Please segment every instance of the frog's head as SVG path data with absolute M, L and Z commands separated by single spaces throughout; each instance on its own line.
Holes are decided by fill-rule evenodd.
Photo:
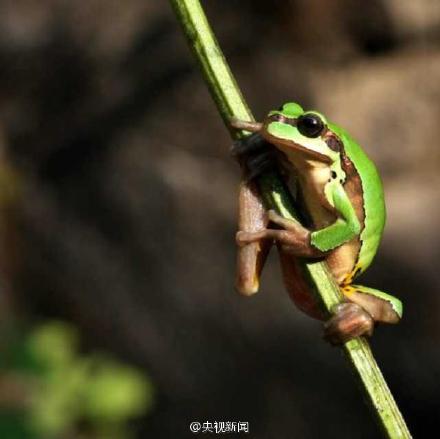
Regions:
M 302 107 L 295 103 L 290 102 L 285 104 L 278 110 L 270 112 L 264 121 L 260 132 L 263 137 L 269 142 L 288 154 L 290 152 L 302 155 L 304 158 L 326 163 L 333 163 L 339 156 L 339 143 L 330 140 L 331 131 L 329 131 L 327 119 L 321 114 L 314 111 L 304 111 Z

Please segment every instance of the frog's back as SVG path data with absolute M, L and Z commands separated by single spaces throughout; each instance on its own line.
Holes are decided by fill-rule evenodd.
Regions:
M 344 145 L 345 153 L 354 166 L 358 174 L 362 188 L 364 219 L 364 225 L 360 237 L 361 244 L 357 262 L 354 268 L 356 275 L 365 270 L 371 263 L 375 255 L 381 239 L 386 219 L 386 214 L 382 182 L 375 165 L 368 157 L 363 150 L 351 137 L 345 130 L 333 124 L 329 124 L 329 128 L 340 138 Z

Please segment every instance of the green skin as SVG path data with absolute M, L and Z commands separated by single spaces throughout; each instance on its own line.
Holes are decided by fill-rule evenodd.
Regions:
M 371 334 L 375 322 L 397 323 L 402 315 L 402 303 L 395 297 L 375 289 L 352 284 L 354 278 L 364 271 L 371 264 L 380 242 L 385 222 L 385 208 L 382 184 L 376 168 L 358 144 L 341 128 L 327 121 L 323 115 L 314 111 L 304 111 L 297 103 L 287 103 L 279 110 L 270 112 L 262 124 L 236 122 L 235 127 L 255 131 L 284 154 L 291 166 L 301 190 L 307 212 L 314 226 L 309 230 L 295 221 L 285 219 L 270 210 L 268 217 L 278 228 L 265 228 L 256 232 L 240 231 L 237 235 L 237 242 L 243 247 L 250 243 L 274 240 L 286 252 L 297 257 L 325 258 L 349 305 L 340 306 L 326 326 L 330 341 L 338 343 L 360 335 Z M 313 115 L 321 120 L 323 128 L 319 135 L 311 137 L 302 134 L 297 126 L 298 118 Z

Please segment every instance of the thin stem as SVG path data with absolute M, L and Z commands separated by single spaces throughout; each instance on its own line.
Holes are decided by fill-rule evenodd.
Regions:
M 245 136 L 246 132 L 238 132 L 230 127 L 231 119 L 255 121 L 230 70 L 201 6 L 199 0 L 170 0 L 180 23 L 197 60 L 218 110 L 231 134 L 235 138 Z M 394 439 L 401 438 L 412 438 L 392 395 L 373 356 L 368 343 L 364 338 L 356 338 L 344 344 L 342 348 L 349 363 L 360 383 L 367 400 L 384 432 L 386 437 Z M 304 274 L 308 277 L 311 289 L 316 296 L 329 316 L 334 306 L 342 301 L 340 290 L 324 262 L 304 263 L 302 265 Z M 286 218 L 295 218 L 295 210 L 289 193 L 276 173 L 269 173 L 259 178 L 259 185 L 262 196 L 268 206 L 275 209 Z

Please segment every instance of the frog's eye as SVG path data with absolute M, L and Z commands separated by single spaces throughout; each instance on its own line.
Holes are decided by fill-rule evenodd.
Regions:
M 284 104 L 280 106 L 277 110 L 277 111 L 282 112 L 284 107 Z
M 305 136 L 311 138 L 315 138 L 319 136 L 322 132 L 324 128 L 324 123 L 318 115 L 314 114 L 306 114 L 301 116 L 297 120 L 297 128 L 300 133 Z

